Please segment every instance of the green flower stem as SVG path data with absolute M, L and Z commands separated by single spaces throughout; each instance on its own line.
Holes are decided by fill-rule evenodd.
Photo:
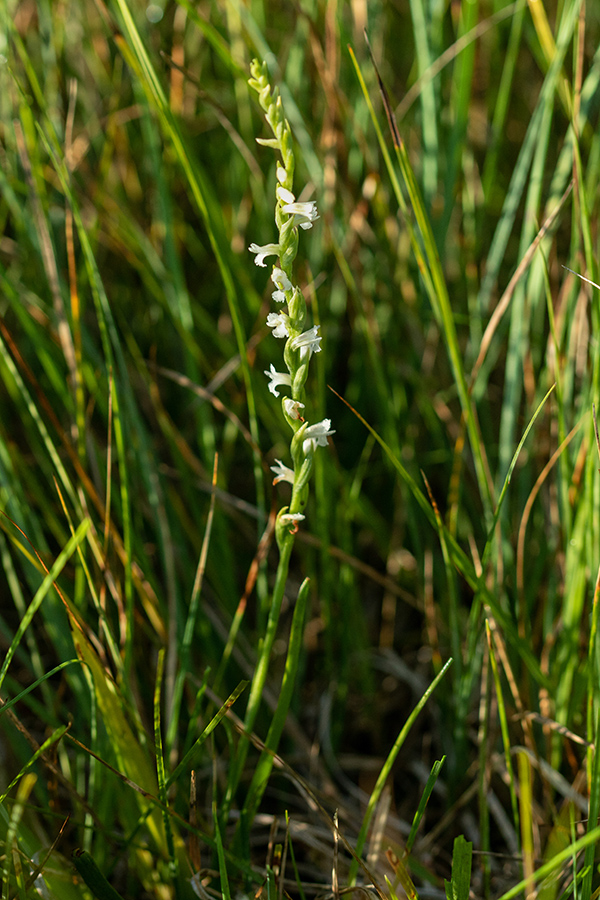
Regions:
M 274 763 L 274 758 L 285 723 L 288 711 L 292 700 L 302 644 L 304 624 L 309 594 L 309 580 L 305 579 L 299 590 L 294 610 L 284 674 L 279 695 L 278 703 L 273 715 L 263 751 L 254 772 L 240 820 L 240 838 L 247 841 L 250 825 L 257 811 Z
M 280 544 L 280 556 L 265 635 L 260 645 L 258 662 L 253 676 L 244 723 L 244 730 L 249 733 L 253 730 L 266 681 L 269 661 L 275 639 L 288 573 L 290 559 L 294 543 L 294 535 L 289 532 L 287 536 Z M 235 761 L 231 771 L 224 803 L 225 810 L 228 811 L 239 782 L 244 767 L 249 745 L 248 736 L 242 735 L 239 743 Z

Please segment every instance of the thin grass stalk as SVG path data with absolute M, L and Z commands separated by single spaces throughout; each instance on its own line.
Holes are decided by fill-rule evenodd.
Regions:
M 288 575 L 289 565 L 294 543 L 292 535 L 283 545 L 280 555 L 265 634 L 261 641 L 256 668 L 253 675 L 244 722 L 245 732 L 251 732 L 254 727 L 267 677 L 270 657 L 277 632 L 277 628 Z M 231 804 L 242 774 L 249 746 L 249 741 L 246 735 L 241 735 L 234 760 L 230 768 L 227 787 L 223 805 L 227 811 Z
M 300 900 L 306 900 L 306 896 L 302 886 L 302 882 L 301 880 L 293 846 L 293 842 L 290 835 L 288 839 L 289 843 L 288 844 L 290 857 L 292 862 L 292 866 Z M 289 814 L 286 809 L 285 815 L 286 827 L 289 835 L 290 823 Z
M 435 689 L 442 679 L 453 662 L 450 657 L 433 680 L 409 716 L 405 724 L 401 730 L 382 767 L 368 802 L 366 810 L 356 843 L 355 852 L 350 868 L 348 878 L 348 885 L 353 886 L 356 882 L 356 877 L 358 873 L 359 861 L 365 845 L 370 822 L 388 778 L 395 760 L 401 748 L 415 721 Z
M 433 309 L 443 331 L 462 408 L 465 417 L 475 463 L 481 500 L 486 521 L 490 523 L 492 512 L 492 496 L 490 479 L 481 438 L 474 415 L 461 357 L 453 314 L 432 230 L 407 153 L 394 121 L 389 102 L 381 81 L 380 85 L 386 106 L 397 161 L 410 202 L 412 212 L 416 218 L 420 239 L 416 235 L 406 214 L 407 207 L 374 111 L 361 70 L 354 54 L 350 51 L 357 76 L 365 97 L 392 185 L 401 210 L 405 213 L 405 222 L 411 241 L 411 245 Z
M 155 682 L 153 710 L 156 766 L 158 789 L 158 797 L 162 805 L 161 810 L 169 859 L 169 866 L 171 877 L 175 880 L 177 876 L 177 866 L 168 798 L 163 747 L 161 721 L 161 693 L 164 670 L 165 656 L 165 647 L 159 649 Z
M 508 722 L 498 667 L 495 654 L 490 624 L 487 618 L 485 624 L 491 666 L 495 685 L 499 719 L 503 743 L 504 757 L 508 779 L 515 834 L 520 835 L 520 820 L 514 773 L 512 763 Z
M 592 610 L 592 620 L 588 653 L 588 682 L 587 727 L 588 740 L 587 755 L 587 781 L 589 802 L 587 830 L 596 830 L 600 813 L 600 710 L 598 704 L 597 691 L 599 682 L 598 623 L 600 592 L 600 571 L 599 571 L 594 594 Z M 591 844 L 585 848 L 584 866 L 587 870 L 583 878 L 581 900 L 588 900 L 592 895 L 592 882 L 595 854 L 595 847 Z
M 37 688 L 45 681 L 64 669 L 75 664 L 80 665 L 80 660 L 76 658 L 65 661 L 56 666 L 34 681 L 24 689 L 19 691 L 11 700 L 6 701 L 2 700 L 0 703 L 0 717 L 16 704 L 22 701 L 26 696 Z
M 479 703 L 478 756 L 478 804 L 479 814 L 480 844 L 482 856 L 482 871 L 483 881 L 482 892 L 484 900 L 489 900 L 491 884 L 490 844 L 490 815 L 488 802 L 489 780 L 489 748 L 490 702 L 491 697 L 489 671 L 490 673 L 489 650 L 486 643 L 486 652 L 481 669 L 481 686 Z
M 521 280 L 516 287 L 511 305 L 510 322 L 505 367 L 502 407 L 500 419 L 497 489 L 504 472 L 509 464 L 514 444 L 523 387 L 523 369 L 525 349 L 528 344 L 526 333 L 529 317 L 525 315 L 526 308 L 537 301 L 537 297 L 527 290 L 525 280 Z M 519 247 L 519 258 L 523 257 L 535 236 L 537 230 L 536 223 L 539 216 L 541 190 L 543 182 L 543 173 L 547 156 L 553 113 L 553 98 L 546 96 L 538 132 L 525 204 L 524 218 Z
M 471 42 L 456 59 L 452 72 L 451 103 L 452 129 L 446 154 L 446 168 L 444 176 L 444 208 L 439 227 L 435 229 L 440 254 L 444 259 L 448 228 L 455 205 L 453 201 L 457 187 L 457 181 L 464 167 L 464 158 L 473 84 L 473 73 L 476 49 L 475 44 Z M 480 2 L 462 1 L 460 8 L 458 40 L 475 30 L 479 14 Z
M 526 751 L 519 751 L 517 755 L 517 762 L 519 777 L 519 802 L 523 872 L 525 879 L 529 879 L 529 884 L 524 896 L 529 897 L 534 889 L 533 875 L 534 871 L 534 850 L 533 817 L 532 813 L 533 807 L 532 780 L 531 765 L 529 755 Z
M 429 81 L 423 85 L 420 96 L 422 113 L 423 133 L 423 151 L 422 172 L 423 190 L 426 203 L 430 207 L 438 188 L 438 166 L 437 161 L 439 150 L 439 143 L 435 89 L 434 81 Z M 429 43 L 427 15 L 424 3 L 420 0 L 410 0 L 410 5 L 419 77 L 423 75 L 430 67 L 432 59 Z
M 485 569 L 494 545 L 496 533 L 496 526 L 500 518 L 501 513 L 504 500 L 506 496 L 513 472 L 522 449 L 533 426 L 533 425 L 555 388 L 554 383 L 542 399 L 532 416 L 522 436 L 516 449 L 513 453 L 506 475 L 503 482 L 495 512 L 492 525 L 489 531 L 482 558 L 482 569 Z
M 477 570 L 458 543 L 456 539 L 444 526 L 446 540 L 453 562 L 475 593 L 469 616 L 471 640 L 468 645 L 474 647 L 478 644 L 478 618 L 481 602 L 485 602 L 490 608 L 506 634 L 508 642 L 517 649 L 537 684 L 549 686 L 549 680 L 542 672 L 529 644 L 520 638 L 510 617 L 506 615 L 495 594 L 487 588 L 481 570 Z M 418 505 L 431 525 L 437 533 L 439 527 L 433 510 L 415 481 L 399 459 L 395 457 L 388 446 L 371 425 L 338 394 L 330 388 L 352 411 L 373 436 L 389 458 L 402 479 L 406 483 Z
M 13 787 L 19 783 L 29 768 L 50 749 L 60 741 L 69 728 L 69 724 L 55 729 L 52 733 L 34 753 L 11 781 L 0 795 L 0 806 L 3 805 Z M 37 776 L 33 776 L 37 781 Z
M 217 854 L 220 879 L 221 894 L 222 900 L 232 900 L 230 889 L 224 848 L 220 828 L 216 799 L 213 802 L 213 819 L 215 839 Z
M 175 745 L 177 733 L 184 683 L 188 673 L 191 647 L 193 639 L 200 597 L 207 560 L 213 523 L 216 497 L 215 491 L 217 478 L 218 456 L 215 454 L 213 473 L 213 486 L 203 542 L 196 572 L 182 640 L 178 650 L 179 666 L 175 681 L 166 742 L 169 753 Z
M 547 97 L 552 98 L 555 93 L 560 71 L 577 18 L 580 0 L 574 0 L 566 10 L 562 26 L 556 45 L 557 51 L 553 58 L 541 89 L 537 105 L 530 120 L 526 135 L 521 147 L 504 203 L 500 220 L 496 228 L 486 262 L 485 275 L 479 293 L 478 305 L 483 311 L 488 308 L 509 238 L 513 232 L 515 219 L 526 181 L 531 161 L 537 145 L 539 131 Z
M 406 841 L 405 850 L 406 856 L 411 853 L 417 834 L 420 824 L 425 813 L 426 807 L 432 792 L 435 787 L 445 761 L 447 756 L 443 756 L 441 760 L 435 761 L 432 767 L 425 786 L 416 812 L 414 816 L 409 835 Z
M 6 835 L 2 884 L 2 900 L 9 900 L 11 893 L 14 897 L 14 885 L 11 885 L 11 863 L 14 870 L 17 887 L 17 894 L 20 898 L 25 896 L 25 887 L 18 845 L 18 836 L 20 823 L 28 803 L 29 797 L 38 777 L 32 773 L 28 773 L 19 786 L 16 799 L 11 812 Z
M 28 607 L 10 644 L 0 671 L 0 690 L 13 657 L 24 634 L 48 593 L 54 585 L 60 573 L 78 546 L 84 539 L 92 522 L 88 519 L 84 519 L 78 527 L 75 533 L 69 540 L 48 571 Z
M 515 5 L 507 47 L 503 57 L 502 72 L 495 104 L 491 127 L 490 142 L 486 154 L 482 177 L 482 184 L 485 197 L 489 200 L 496 181 L 499 150 L 501 141 L 504 131 L 521 39 L 523 23 L 527 8 L 526 0 L 520 0 Z
M 200 755 L 203 744 L 221 722 L 227 727 L 226 716 L 238 698 L 247 686 L 247 682 L 242 681 L 221 706 L 189 749 L 184 755 L 176 767 L 166 781 L 167 789 L 195 765 Z M 204 690 L 200 689 L 197 700 L 196 708 L 203 697 Z M 229 730 L 226 735 L 229 737 Z
M 305 579 L 300 588 L 295 605 L 289 639 L 285 668 L 278 701 L 265 742 L 265 748 L 260 757 L 255 769 L 241 814 L 240 827 L 242 832 L 250 827 L 258 808 L 274 763 L 274 759 L 285 724 L 293 697 L 302 646 L 305 618 L 309 595 L 309 580 Z
M 580 851 L 590 849 L 593 858 L 594 845 L 600 840 L 600 825 L 589 831 L 578 840 L 571 843 L 564 849 L 556 853 L 551 860 L 539 867 L 535 872 L 533 878 L 536 883 L 541 881 L 562 867 L 563 863 L 572 861 Z M 512 900 L 529 887 L 529 879 L 523 879 L 499 897 L 498 900 Z M 591 891 L 585 896 L 590 899 Z

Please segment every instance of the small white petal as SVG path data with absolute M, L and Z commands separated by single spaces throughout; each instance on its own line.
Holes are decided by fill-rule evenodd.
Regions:
M 293 470 L 283 464 L 280 460 L 275 460 L 276 465 L 270 467 L 275 476 L 272 484 L 275 484 L 281 481 L 286 481 L 293 485 L 295 480 L 295 475 Z
M 284 167 L 278 164 L 276 172 L 277 180 L 281 183 L 279 184 L 283 184 L 287 178 L 287 173 Z
M 281 385 L 291 386 L 291 378 L 289 374 L 276 371 L 272 363 L 270 365 L 270 370 L 265 370 L 264 374 L 270 378 L 269 389 L 270 391 L 275 397 L 279 397 L 279 393 L 276 388 Z
M 327 438 L 336 432 L 331 429 L 331 419 L 325 419 L 320 422 L 307 427 L 303 434 L 303 450 L 305 454 L 312 452 L 319 446 L 327 446 L 328 443 Z
M 313 326 L 312 328 L 293 339 L 291 343 L 292 348 L 300 351 L 300 355 L 302 359 L 309 353 L 309 359 L 313 352 L 320 352 L 321 348 L 320 343 L 322 339 L 318 334 L 319 326 Z
M 286 513 L 278 516 L 280 522 L 285 525 L 289 524 L 293 526 L 290 533 L 295 534 L 298 530 L 298 522 L 299 522 L 305 519 L 305 515 L 298 513 Z
M 255 265 L 262 267 L 266 267 L 266 263 L 264 261 L 265 257 L 273 255 L 278 256 L 280 251 L 279 244 L 267 244 L 262 246 L 252 243 L 248 249 L 252 252 L 256 254 L 255 259 Z
M 282 186 L 278 186 L 276 190 L 276 194 L 279 200 L 284 204 L 294 204 L 295 197 L 293 193 Z M 288 212 L 287 210 L 284 206 L 284 211 Z
M 274 301 L 278 303 L 282 303 L 286 302 L 286 297 L 283 291 L 278 290 L 273 292 L 271 296 Z
M 289 336 L 289 332 L 288 328 L 289 322 L 289 317 L 285 314 L 269 313 L 267 319 L 267 325 L 272 328 L 274 337 L 279 338 L 283 338 Z
M 282 269 L 274 265 L 271 277 L 271 279 L 278 289 L 284 291 L 292 289 L 292 283 Z
M 286 213 L 294 216 L 294 224 L 306 229 L 310 228 L 315 220 L 319 218 L 317 210 L 317 205 L 315 201 L 307 202 L 290 202 L 282 207 L 282 211 Z
M 300 412 L 300 408 L 304 409 L 305 404 L 290 398 L 284 398 L 282 402 L 288 417 L 294 420 L 302 419 L 302 416 Z

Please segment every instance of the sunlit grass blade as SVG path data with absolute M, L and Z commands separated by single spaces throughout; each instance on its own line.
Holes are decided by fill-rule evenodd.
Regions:
M 354 884 L 358 870 L 358 863 L 356 857 L 360 857 L 363 851 L 371 818 L 378 802 L 395 760 L 403 744 L 415 721 L 435 689 L 445 675 L 452 663 L 452 659 L 449 659 L 432 682 L 408 717 L 397 738 L 379 774 L 375 785 L 369 799 L 356 843 L 356 856 L 352 862 L 348 878 L 350 885 Z
M 494 537 L 494 532 L 502 510 L 502 506 L 511 481 L 511 477 L 523 447 L 532 428 L 548 399 L 555 389 L 556 385 L 554 383 L 547 392 L 533 414 L 514 452 L 500 492 L 492 524 L 487 539 L 482 558 L 482 565 L 484 568 L 491 550 Z
M 30 603 L 24 616 L 21 621 L 7 652 L 0 671 L 0 689 L 12 659 L 25 632 L 48 593 L 54 585 L 60 573 L 78 546 L 84 539 L 91 523 L 89 519 L 84 519 L 57 558 L 45 576 L 38 590 Z
M 145 791 L 156 797 L 158 790 L 157 778 L 146 749 L 141 746 L 125 716 L 123 699 L 117 686 L 100 662 L 96 652 L 85 635 L 75 616 L 71 611 L 69 616 L 73 641 L 78 655 L 90 672 L 91 686 L 95 692 L 98 705 L 98 709 L 108 735 L 111 748 L 123 773 Z M 136 801 L 143 816 L 147 816 L 146 821 L 156 848 L 161 855 L 168 857 L 165 834 L 161 815 L 158 809 L 151 810 L 151 803 L 136 791 Z
M 487 521 L 491 518 L 492 495 L 489 473 L 480 434 L 476 422 L 466 380 L 454 319 L 447 288 L 430 222 L 403 142 L 399 134 L 382 80 L 378 76 L 395 150 L 397 161 L 409 200 L 411 214 L 415 217 L 419 231 L 419 238 L 408 223 L 411 245 L 432 306 L 444 335 L 456 385 L 467 427 L 477 472 L 481 500 Z M 399 206 L 402 211 L 406 211 L 406 204 L 376 117 L 363 76 L 355 56 L 350 49 L 353 64 L 369 109 L 382 153 Z
M 566 862 L 572 861 L 578 853 L 593 845 L 600 837 L 600 826 L 593 829 L 582 837 L 559 852 L 550 860 L 538 868 L 534 874 L 534 881 L 539 882 L 551 875 Z M 524 878 L 500 896 L 497 900 L 512 900 L 520 895 L 528 887 L 529 881 Z
M 578 11 L 578 0 L 574 1 L 565 10 L 560 35 L 557 41 L 556 50 L 543 84 L 539 97 L 520 150 L 503 206 L 503 210 L 486 261 L 486 273 L 480 289 L 478 302 L 481 309 L 486 310 L 499 273 L 500 266 L 506 250 L 506 246 L 513 229 L 516 214 L 523 192 L 532 158 L 535 151 L 547 101 L 554 95 L 561 68 L 574 27 Z

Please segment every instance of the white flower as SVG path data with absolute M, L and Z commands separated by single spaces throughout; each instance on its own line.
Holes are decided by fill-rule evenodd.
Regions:
M 273 329 L 273 336 L 277 338 L 283 338 L 289 336 L 288 326 L 289 324 L 289 316 L 282 313 L 278 314 L 272 312 L 268 314 L 267 321 L 267 325 Z
M 287 173 L 285 168 L 278 164 L 276 172 L 277 179 L 281 184 L 285 181 L 287 177 Z
M 305 404 L 295 400 L 285 397 L 282 402 L 286 413 L 289 418 L 295 420 L 303 418 L 300 412 L 300 408 L 304 409 Z
M 271 296 L 274 301 L 278 303 L 286 303 L 286 297 L 283 291 L 278 290 L 273 292 Z
M 280 385 L 286 385 L 291 387 L 291 378 L 289 374 L 277 372 L 272 364 L 270 364 L 270 370 L 265 370 L 264 374 L 270 378 L 269 390 L 273 393 L 275 397 L 279 397 L 279 393 L 276 388 Z
M 305 519 L 305 515 L 298 513 L 286 513 L 278 516 L 279 519 L 282 524 L 290 524 L 293 526 L 290 533 L 294 534 L 298 532 L 298 522 L 299 522 Z
M 331 430 L 331 420 L 326 418 L 320 422 L 307 427 L 303 434 L 303 450 L 306 455 L 315 451 L 318 446 L 327 446 L 327 437 L 335 433 L 335 430 Z
M 293 485 L 295 479 L 295 475 L 293 470 L 286 466 L 279 460 L 275 460 L 276 465 L 270 467 L 275 476 L 273 483 L 274 485 L 281 481 L 286 481 Z
M 312 223 L 319 218 L 317 211 L 317 205 L 315 201 L 303 202 L 297 202 L 289 201 L 282 207 L 282 211 L 286 213 L 294 216 L 294 224 L 299 226 L 304 229 L 308 229 L 312 227 Z
M 309 353 L 309 359 L 313 352 L 320 352 L 320 342 L 322 339 L 318 334 L 319 326 L 313 326 L 312 328 L 296 337 L 291 342 L 292 349 L 300 350 L 300 356 L 302 360 Z
M 295 200 L 295 196 L 292 192 L 280 185 L 276 188 L 276 194 L 278 199 L 284 204 L 293 204 Z
M 271 276 L 271 279 L 278 289 L 282 291 L 291 290 L 293 285 L 285 273 L 281 268 L 274 266 Z
M 256 266 L 266 267 L 266 263 L 264 261 L 265 257 L 272 255 L 278 256 L 280 251 L 279 244 L 274 244 L 272 243 L 260 246 L 253 242 L 248 249 L 252 252 L 256 254 L 255 261 Z

